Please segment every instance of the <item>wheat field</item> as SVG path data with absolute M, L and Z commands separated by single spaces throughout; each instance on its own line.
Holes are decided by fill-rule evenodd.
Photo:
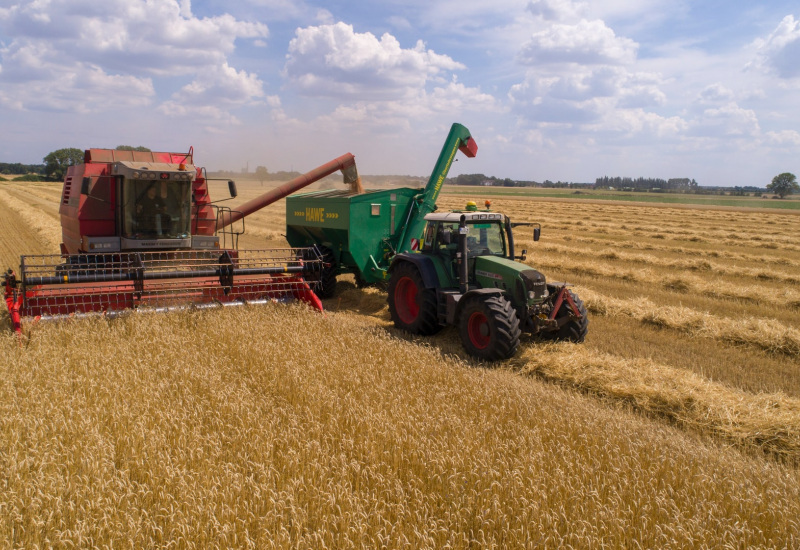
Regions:
M 791 548 L 800 546 L 800 268 L 797 214 L 741 210 L 497 197 L 492 207 L 518 220 L 542 223 L 542 239 L 536 243 L 518 227 L 517 244 L 529 250 L 526 262 L 552 280 L 569 281 L 590 310 L 590 330 L 585 344 L 544 343 L 525 337 L 516 357 L 491 368 L 464 355 L 456 332 L 449 328 L 432 338 L 413 338 L 392 328 L 383 291 L 357 288 L 346 275 L 322 316 L 296 304 L 27 324 L 20 339 L 3 316 L 0 335 L 0 548 L 54 547 L 141 548 L 613 548 L 624 547 Z M 57 213 L 60 185 L 0 182 L 0 262 L 15 268 L 22 253 L 57 253 L 60 234 Z M 250 217 L 240 247 L 283 245 L 284 205 L 281 201 Z M 240 202 L 262 193 L 261 185 L 240 185 Z M 463 197 L 443 194 L 440 208 L 460 207 Z

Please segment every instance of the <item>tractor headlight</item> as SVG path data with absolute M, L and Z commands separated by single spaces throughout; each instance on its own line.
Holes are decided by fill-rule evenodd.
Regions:
M 528 298 L 530 299 L 534 299 L 535 297 L 535 293 L 533 291 L 529 291 L 528 294 Z

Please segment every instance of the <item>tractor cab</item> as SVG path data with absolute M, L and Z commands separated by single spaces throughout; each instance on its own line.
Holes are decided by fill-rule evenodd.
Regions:
M 458 247 L 458 240 L 461 215 L 465 216 L 467 235 L 467 249 L 470 257 L 485 256 L 494 256 L 502 258 L 509 258 L 509 240 L 506 233 L 506 217 L 501 213 L 478 212 L 450 212 L 429 214 L 425 218 L 427 222 L 422 248 L 423 252 L 455 257 Z

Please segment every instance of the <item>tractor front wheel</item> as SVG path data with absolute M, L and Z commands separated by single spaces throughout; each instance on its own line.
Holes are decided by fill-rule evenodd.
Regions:
M 396 327 L 414 334 L 425 335 L 433 335 L 441 330 L 438 320 L 436 293 L 434 289 L 425 288 L 422 278 L 416 266 L 407 262 L 403 262 L 395 268 L 392 272 L 388 288 L 388 304 L 391 317 Z
M 552 340 L 564 340 L 578 343 L 583 342 L 588 332 L 588 318 L 587 311 L 584 304 L 576 294 L 566 288 L 565 293 L 571 298 L 581 316 L 580 319 L 571 318 L 564 323 L 558 330 L 542 333 L 542 337 Z M 572 315 L 574 318 L 574 313 L 568 301 L 565 296 L 556 314 L 555 319 L 563 319 Z
M 474 296 L 468 299 L 461 313 L 459 323 L 459 331 L 463 347 L 471 355 L 489 361 L 501 360 L 513 356 L 519 345 L 520 332 L 519 320 L 515 311 L 507 299 L 499 295 L 486 296 Z

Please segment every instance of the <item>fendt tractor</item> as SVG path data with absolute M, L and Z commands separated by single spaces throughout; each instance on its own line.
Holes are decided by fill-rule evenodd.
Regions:
M 490 361 L 508 358 L 516 352 L 522 331 L 545 338 L 582 342 L 587 334 L 588 318 L 584 305 L 565 283 L 547 282 L 545 276 L 525 263 L 527 251 L 516 256 L 512 227 L 520 225 L 533 226 L 533 241 L 539 241 L 541 227 L 537 224 L 514 224 L 503 214 L 491 211 L 489 202 L 482 211 L 473 202 L 463 211 L 437 213 L 435 202 L 458 150 L 470 157 L 477 155 L 477 144 L 463 125 L 453 124 L 427 184 L 423 189 L 404 188 L 361 192 L 323 191 L 293 195 L 287 198 L 287 239 L 292 247 L 314 247 L 324 262 L 318 294 L 325 297 L 332 296 L 338 274 L 352 272 L 358 285 L 388 282 L 388 301 L 391 317 L 396 327 L 414 334 L 433 335 L 447 325 L 457 325 L 464 348 L 469 354 Z
M 90 313 L 114 314 L 143 306 L 157 310 L 206 305 L 232 305 L 270 300 L 300 299 L 321 310 L 323 305 L 311 289 L 323 266 L 313 249 L 238 250 L 238 238 L 244 231 L 244 217 L 340 169 L 346 184 L 360 188 L 354 157 L 348 153 L 254 199 L 233 210 L 210 200 L 206 170 L 193 164 L 193 149 L 186 153 L 152 152 L 86 149 L 83 163 L 69 168 L 64 181 L 60 207 L 62 234 L 61 254 L 22 256 L 18 274 L 10 268 L 4 276 L 5 298 L 14 328 L 20 333 L 22 317 L 47 318 Z M 235 183 L 228 181 L 231 198 L 237 196 Z

